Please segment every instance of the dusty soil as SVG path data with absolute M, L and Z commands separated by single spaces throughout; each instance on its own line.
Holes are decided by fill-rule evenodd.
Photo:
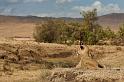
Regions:
M 123 82 L 124 78 L 124 60 L 124 47 L 122 46 L 109 46 L 111 45 L 106 46 L 92 45 L 89 46 L 91 55 L 88 55 L 93 59 L 94 59 L 104 66 L 104 68 L 103 69 L 91 70 L 87 70 L 75 69 L 74 67 L 76 66 L 80 59 L 77 55 L 77 52 L 76 52 L 79 48 L 79 46 L 77 45 L 67 46 L 68 45 L 57 44 L 39 43 L 32 41 L 19 41 L 8 39 L 1 39 L 0 42 L 0 82 L 46 82 L 50 81 L 57 82 L 74 82 L 72 81 L 78 82 Z M 49 71 L 44 71 L 44 69 L 47 70 L 51 70 Z M 72 76 L 75 79 L 73 80 L 72 80 Z M 60 68 L 61 69 L 56 69 L 56 68 Z M 75 74 L 76 72 L 76 76 Z
M 122 69 L 103 69 L 91 70 L 87 70 L 73 69 L 75 68 L 71 69 L 67 69 L 57 68 L 59 69 L 54 69 L 50 78 L 49 79 L 54 82 L 123 82 L 124 80 L 124 70 Z
M 34 23 L 13 23 L 9 22 L 11 23 L 0 23 L 0 37 L 17 37 L 15 36 L 20 37 L 28 37 L 32 38 L 33 32 L 35 25 Z

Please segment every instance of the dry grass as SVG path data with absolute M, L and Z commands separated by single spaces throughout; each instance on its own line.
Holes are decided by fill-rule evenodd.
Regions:
M 4 75 L 4 72 L 2 76 L 0 76 L 0 82 L 44 82 L 46 77 L 49 73 L 50 75 L 50 71 L 48 70 L 37 70 L 33 71 L 29 70 L 31 71 L 17 71 L 12 74 L 14 75 Z M 43 79 L 44 81 L 42 81 Z
M 12 37 L 16 36 L 23 37 L 32 37 L 34 26 L 34 24 L 32 23 L 4 23 L 0 24 L 0 37 Z
M 65 70 L 63 68 L 69 68 L 70 70 L 76 66 L 80 59 L 76 54 L 76 52 L 75 52 L 78 48 L 79 46 L 76 45 L 70 46 L 58 44 L 39 43 L 38 43 L 31 41 L 19 41 L 8 39 L 1 39 L 0 42 L 0 57 L 1 55 L 0 64 L 0 82 L 48 82 L 48 79 L 47 81 L 46 77 L 51 75 L 51 73 L 50 69 L 57 68 L 62 68 L 60 71 Z M 118 46 L 103 46 L 96 45 L 92 46 L 89 46 L 91 51 L 92 55 L 91 57 L 96 60 L 101 64 L 105 66 L 107 70 L 117 69 L 119 72 L 119 69 L 123 69 L 124 67 L 124 61 L 123 63 L 124 57 L 123 55 L 124 51 L 124 47 L 122 46 L 116 47 Z M 24 56 L 28 57 L 26 61 L 25 61 L 26 63 L 28 59 L 28 63 L 24 64 L 18 63 L 17 64 L 18 60 L 16 62 L 8 61 L 11 63 L 9 63 L 12 70 L 12 74 L 11 75 L 7 74 L 4 73 L 2 69 L 3 69 L 2 67 L 4 63 L 4 60 L 2 56 L 7 56 L 9 59 L 10 60 L 14 58 L 17 59 L 14 57 L 18 54 L 15 55 L 15 53 L 18 47 L 20 47 L 20 56 Z M 103 70 L 98 70 L 100 71 L 94 70 L 96 71 L 87 72 L 89 71 L 83 71 L 86 75 L 91 76 L 89 75 L 93 76 L 97 72 L 101 77 L 103 76 L 99 74 L 104 74 L 109 73 Z M 55 82 L 64 82 L 63 79 L 57 78 L 59 79 Z M 103 82 L 115 82 L 113 81 L 102 81 Z M 75 69 L 71 71 L 73 71 L 77 72 L 80 70 L 75 70 Z M 108 72 L 114 72 L 111 74 L 116 74 L 115 72 L 111 71 Z M 67 52 L 71 52 L 72 53 L 68 53 L 67 55 Z M 38 61 L 40 60 L 41 57 L 42 61 Z M 34 58 L 32 62 L 32 57 Z M 20 61 L 23 63 L 24 63 L 24 61 Z M 80 77 L 83 77 L 81 74 Z M 100 81 L 98 81 L 98 82 L 102 82 Z M 68 77 L 71 75 L 67 76 Z M 67 82 L 66 80 L 65 82 Z M 71 82 L 73 82 L 72 80 Z M 96 82 L 95 80 L 94 82 Z M 24 53 L 21 53 L 22 52 Z M 63 53 L 65 54 L 62 54 Z M 66 57 L 65 55 L 66 54 Z M 117 75 L 118 77 L 118 74 Z
M 74 69 L 67 69 L 57 68 L 59 69 L 54 69 L 52 74 L 51 79 L 53 82 L 62 82 L 63 79 L 63 82 L 74 82 L 72 81 L 77 82 L 123 82 L 124 78 L 123 79 L 124 71 L 124 70 L 119 70 L 121 71 L 114 69 L 108 70 L 104 69 L 100 70 L 102 69 L 98 70 L 88 70 Z
M 49 79 L 48 78 L 52 73 L 52 71 L 47 69 L 43 69 L 39 72 L 41 72 L 39 77 L 42 81 L 43 80 Z

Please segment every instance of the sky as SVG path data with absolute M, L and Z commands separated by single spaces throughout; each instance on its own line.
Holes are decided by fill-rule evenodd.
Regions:
M 95 8 L 97 9 L 98 13 L 98 15 L 103 15 L 111 13 L 124 13 L 124 0 L 0 0 L 0 15 L 5 15 L 28 16 L 28 15 L 44 17 L 75 17 L 73 18 L 77 17 L 81 17 L 80 12 L 85 11 L 91 10 Z

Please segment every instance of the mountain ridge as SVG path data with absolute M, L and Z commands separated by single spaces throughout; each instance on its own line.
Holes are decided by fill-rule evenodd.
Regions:
M 9 16 L 1 15 L 0 16 L 0 23 L 3 22 L 16 22 L 31 23 L 37 23 L 48 20 L 49 19 L 62 19 L 68 21 L 74 20 L 77 21 L 81 21 L 84 19 L 82 18 L 78 18 L 64 17 L 58 17 L 60 18 L 54 17 L 41 17 L 29 15 L 30 16 L 11 16 L 7 15 Z M 101 15 L 103 16 L 98 16 L 98 23 L 103 26 L 107 26 L 114 27 L 114 28 L 118 26 L 120 24 L 124 23 L 124 13 L 110 13 L 112 14 Z

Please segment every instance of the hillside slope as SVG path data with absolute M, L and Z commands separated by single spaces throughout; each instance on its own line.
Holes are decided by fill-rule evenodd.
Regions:
M 111 13 L 113 14 L 109 14 L 101 16 L 98 18 L 98 23 L 104 27 L 109 26 L 111 29 L 116 31 L 117 29 L 118 31 L 119 26 L 123 24 L 124 22 L 124 13 Z
M 29 16 L 8 16 L 0 15 L 0 37 L 31 37 L 32 39 L 33 29 L 36 23 L 43 23 L 41 22 L 46 21 L 50 19 L 63 19 L 67 21 L 77 21 L 81 22 L 84 20 L 81 18 L 69 18 L 65 17 L 57 18 L 49 17 L 45 17 Z M 98 17 L 98 23 L 104 27 L 105 27 L 109 26 L 112 30 L 117 31 L 119 26 L 124 23 L 124 13 L 111 13 L 113 14 L 109 14 L 101 16 Z

